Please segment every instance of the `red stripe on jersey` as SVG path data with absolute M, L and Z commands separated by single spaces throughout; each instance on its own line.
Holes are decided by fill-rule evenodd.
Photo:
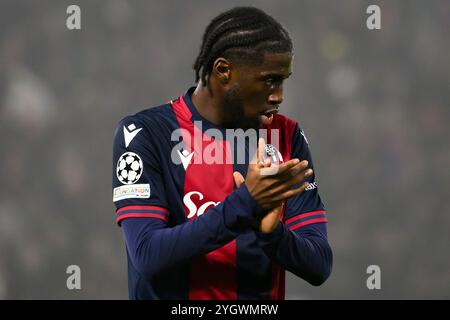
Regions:
M 126 206 L 119 209 L 115 212 L 118 214 L 124 211 L 131 210 L 154 210 L 165 214 L 169 214 L 169 211 L 166 209 L 162 207 L 156 206 L 149 206 L 133 205 L 129 205 L 131 206 Z
M 305 213 L 302 213 L 298 215 L 287 220 L 286 220 L 285 224 L 287 225 L 297 220 L 312 216 L 321 214 L 325 214 L 325 210 L 316 210 L 318 211 L 313 211 Z
M 291 159 L 292 147 L 292 143 L 295 132 L 296 122 L 282 115 L 276 114 L 273 119 L 270 125 L 263 128 L 267 129 L 267 143 L 272 144 L 279 149 L 284 161 L 285 162 Z M 271 298 L 275 300 L 284 300 L 285 296 L 285 270 L 277 264 L 274 263 L 272 270 L 272 279 Z M 272 141 L 272 130 L 274 129 L 278 130 L 279 142 L 277 147 L 277 142 Z M 284 217 L 286 207 L 284 206 L 279 220 L 282 221 Z M 276 137 L 275 133 L 273 137 Z
M 291 159 L 292 143 L 297 123 L 283 115 L 275 114 L 271 124 L 264 128 L 268 129 L 267 136 L 267 142 L 274 145 L 279 148 L 279 150 L 282 155 L 285 162 Z M 276 142 L 272 140 L 272 135 L 271 130 L 275 129 L 278 130 L 279 136 L 279 146 L 276 146 Z
M 191 114 L 182 97 L 172 105 L 182 132 L 185 150 L 195 153 L 185 171 L 184 194 L 194 192 L 197 196 L 192 196 L 191 200 L 195 205 L 197 211 L 193 211 L 184 204 L 184 209 L 189 220 L 196 219 L 200 208 L 207 209 L 201 214 L 208 214 L 208 209 L 225 199 L 234 190 L 233 169 L 231 158 L 231 148 L 226 140 L 222 141 L 215 139 L 206 138 L 202 131 L 191 122 Z M 189 300 L 209 299 L 237 299 L 236 266 L 236 239 L 223 246 L 194 260 L 191 265 Z M 223 164 L 206 164 L 203 158 L 204 149 L 224 152 Z
M 285 270 L 277 264 L 276 263 L 272 263 L 272 279 L 271 298 L 274 300 L 284 300 L 285 298 Z
M 318 219 L 313 219 L 302 222 L 291 227 L 289 229 L 293 231 L 303 226 L 315 223 L 324 223 L 328 222 L 327 218 L 316 218 Z
M 155 218 L 160 219 L 167 222 L 167 217 L 161 216 L 163 215 L 148 213 L 131 213 L 129 214 L 124 214 L 117 217 L 116 221 L 117 223 L 127 218 Z

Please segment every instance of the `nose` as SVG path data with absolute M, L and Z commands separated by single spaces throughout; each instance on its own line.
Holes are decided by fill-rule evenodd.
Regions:
M 275 88 L 270 94 L 268 98 L 269 103 L 272 105 L 281 104 L 283 101 L 283 89 L 280 85 L 279 87 Z

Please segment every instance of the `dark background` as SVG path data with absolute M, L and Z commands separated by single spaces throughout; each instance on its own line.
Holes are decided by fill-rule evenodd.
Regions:
M 288 273 L 287 299 L 410 298 L 450 298 L 450 199 L 450 130 L 448 124 L 450 117 L 450 1 L 316 1 L 123 1 L 45 1 L 1 0 L 0 7 L 0 298 L 7 299 L 108 299 L 127 299 L 126 255 L 121 230 L 116 226 L 111 187 L 111 162 L 112 138 L 116 124 L 124 116 L 167 101 L 182 94 L 193 84 L 194 74 L 191 68 L 199 49 L 202 34 L 209 21 L 219 13 L 236 5 L 255 5 L 277 18 L 290 33 L 295 47 L 294 74 L 286 84 L 282 112 L 299 122 L 307 135 L 315 162 L 318 185 L 328 212 L 329 239 L 334 250 L 334 269 L 330 279 L 318 289 Z M 370 3 L 381 6 L 382 30 L 371 31 L 366 28 L 366 8 Z M 81 6 L 81 30 L 71 31 L 66 28 L 66 9 L 71 3 Z M 80 265 L 82 274 L 82 289 L 71 291 L 66 288 L 67 265 Z M 366 268 L 373 263 L 381 268 L 381 290 L 368 290 Z

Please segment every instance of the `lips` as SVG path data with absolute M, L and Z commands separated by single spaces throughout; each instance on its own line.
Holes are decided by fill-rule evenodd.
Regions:
M 260 115 L 270 117 L 278 113 L 279 106 L 277 105 L 275 105 L 265 110 L 260 112 Z
M 270 125 L 273 120 L 274 115 L 278 113 L 278 110 L 279 106 L 277 105 L 275 106 L 273 106 L 261 112 L 260 113 L 260 120 L 263 125 L 266 126 Z

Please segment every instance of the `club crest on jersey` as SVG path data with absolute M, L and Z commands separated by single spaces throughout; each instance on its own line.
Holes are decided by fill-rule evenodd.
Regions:
M 116 169 L 116 174 L 119 181 L 124 184 L 133 184 L 137 182 L 141 176 L 143 172 L 143 164 L 142 160 L 136 153 L 130 152 L 124 152 L 119 158 Z
M 263 155 L 263 159 L 260 159 L 264 162 L 268 157 L 270 159 L 271 163 L 275 164 L 279 164 L 283 162 L 283 158 L 281 154 L 276 147 L 271 144 L 267 144 L 266 143 L 265 148 Z

